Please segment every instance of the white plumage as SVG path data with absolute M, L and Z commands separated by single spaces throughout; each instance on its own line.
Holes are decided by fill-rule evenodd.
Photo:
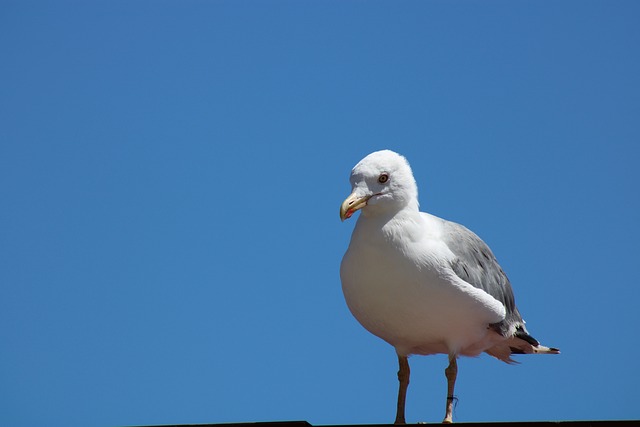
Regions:
M 400 387 L 396 423 L 404 423 L 404 402 L 409 376 L 408 356 L 412 354 L 424 355 L 442 353 L 449 355 L 450 364 L 446 371 L 448 386 L 445 422 L 452 422 L 452 406 L 458 356 L 473 356 L 485 352 L 512 364 L 511 353 L 558 353 L 557 349 L 542 346 L 528 334 L 515 303 L 510 283 L 486 244 L 465 227 L 419 211 L 417 187 L 410 167 L 405 158 L 389 150 L 383 150 L 368 155 L 353 168 L 351 175 L 352 193 L 342 204 L 340 213 L 343 220 L 350 217 L 355 211 L 361 210 L 349 247 L 342 261 L 340 272 L 345 299 L 354 317 L 369 331 L 392 345 L 398 354 Z

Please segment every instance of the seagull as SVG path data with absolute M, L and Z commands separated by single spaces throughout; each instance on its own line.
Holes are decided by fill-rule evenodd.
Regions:
M 383 150 L 369 154 L 354 167 L 350 176 L 352 191 L 339 208 L 342 222 L 361 210 L 340 268 L 342 287 L 347 306 L 363 328 L 395 347 L 399 364 L 398 378 L 399 386 L 395 424 L 405 424 L 405 402 L 410 373 L 408 359 L 410 355 L 447 354 L 449 363 L 445 371 L 447 390 L 444 423 L 452 423 L 454 388 L 457 375 L 457 358 L 461 356 L 476 356 L 484 352 L 506 363 L 513 364 L 512 354 L 559 354 L 559 349 L 543 346 L 529 334 L 516 305 L 511 284 L 489 247 L 475 234 L 463 226 L 420 211 L 417 186 L 410 165 L 404 157 L 390 150 Z

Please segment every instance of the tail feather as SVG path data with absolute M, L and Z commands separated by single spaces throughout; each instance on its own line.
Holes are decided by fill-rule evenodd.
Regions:
M 520 345 L 511 346 L 516 348 L 514 349 L 521 350 L 525 354 L 539 353 L 542 354 L 559 354 L 559 349 L 555 348 L 547 347 L 540 344 L 538 340 L 537 340 L 529 334 L 523 326 L 517 327 L 513 337 L 509 341 L 516 339 L 522 341 L 527 344 L 517 343 Z
M 522 327 L 518 327 L 515 332 L 514 335 L 505 341 L 486 350 L 486 353 L 503 361 L 510 364 L 516 364 L 519 363 L 510 357 L 513 354 L 559 354 L 560 350 L 557 348 L 545 346 L 541 344 L 534 338 Z

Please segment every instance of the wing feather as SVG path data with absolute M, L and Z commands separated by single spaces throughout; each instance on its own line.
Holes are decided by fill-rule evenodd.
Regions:
M 516 306 L 512 286 L 507 276 L 500 266 L 492 251 L 477 235 L 465 227 L 457 223 L 443 220 L 444 235 L 443 239 L 455 256 L 451 265 L 452 269 L 458 277 L 475 287 L 481 289 L 503 304 L 506 311 L 506 316 L 504 320 L 490 326 L 505 337 L 514 333 L 514 328 L 526 332 L 523 320 Z

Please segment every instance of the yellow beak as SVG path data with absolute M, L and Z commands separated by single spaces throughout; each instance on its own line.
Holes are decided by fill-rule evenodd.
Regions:
M 366 196 L 358 196 L 354 192 L 345 199 L 340 208 L 340 217 L 342 221 L 349 218 L 358 210 L 362 208 L 366 205 L 368 201 L 371 197 L 370 195 Z

